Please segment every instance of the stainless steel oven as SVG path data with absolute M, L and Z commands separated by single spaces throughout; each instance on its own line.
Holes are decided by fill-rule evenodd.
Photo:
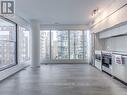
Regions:
M 102 70 L 112 75 L 112 53 L 107 52 L 103 52 L 102 55 Z

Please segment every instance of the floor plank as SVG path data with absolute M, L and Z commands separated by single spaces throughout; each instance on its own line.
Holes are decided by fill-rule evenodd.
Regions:
M 93 67 L 86 64 L 62 64 L 60 65 L 41 65 L 41 67 L 39 68 L 33 69 L 29 67 L 29 68 L 20 72 L 0 83 L 0 95 L 127 95 L 127 86 L 124 85 L 118 81 L 99 71 Z

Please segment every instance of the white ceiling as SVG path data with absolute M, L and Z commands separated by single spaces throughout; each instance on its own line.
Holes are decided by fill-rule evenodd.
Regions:
M 26 19 L 30 20 L 31 19 L 35 19 L 39 20 L 42 24 L 52 24 L 56 23 L 63 24 L 87 24 L 89 21 L 90 15 L 94 9 L 96 9 L 98 6 L 99 8 L 104 6 L 110 4 L 112 0 L 15 0 L 16 2 L 16 14 L 17 14 L 25 18 Z

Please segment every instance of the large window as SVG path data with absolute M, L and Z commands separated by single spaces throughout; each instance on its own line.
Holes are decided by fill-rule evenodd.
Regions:
M 5 20 L 2 18 L 0 18 L 0 70 L 2 70 L 6 68 L 16 64 L 16 24 L 13 23 L 7 20 Z
M 68 47 L 69 49 L 68 44 L 68 31 L 60 31 L 52 30 L 51 33 L 51 49 L 52 53 L 51 51 L 52 55 L 53 56 L 51 56 L 53 60 L 62 59 L 69 59 L 69 56 Z
M 70 31 L 70 59 L 83 59 L 83 51 L 84 53 L 83 48 L 83 31 Z
M 90 47 L 89 46 L 90 42 L 90 38 L 89 35 L 90 37 L 89 31 L 84 31 L 84 60 L 88 60 L 89 51 Z
M 88 40 L 87 42 L 88 38 L 88 33 L 82 30 L 41 30 L 41 37 L 40 35 L 41 43 L 41 60 L 45 59 L 48 60 L 83 60 L 87 59 L 88 53 Z
M 40 31 L 40 41 L 41 39 L 40 44 L 40 50 L 41 54 L 40 54 L 42 62 L 44 60 L 49 60 L 50 58 L 50 30 L 42 30 L 44 31 Z
M 30 33 L 29 29 L 19 26 L 19 37 L 18 35 L 19 39 L 19 50 L 18 48 L 19 52 L 18 54 L 20 55 L 18 55 L 19 57 L 18 56 L 19 60 L 18 58 L 19 62 L 19 63 L 23 63 L 29 60 L 30 58 Z

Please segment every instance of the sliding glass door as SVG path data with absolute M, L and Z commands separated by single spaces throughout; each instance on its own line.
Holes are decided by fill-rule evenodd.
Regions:
M 2 70 L 16 64 L 16 24 L 13 23 L 5 19 L 1 18 L 0 19 L 0 70 Z

